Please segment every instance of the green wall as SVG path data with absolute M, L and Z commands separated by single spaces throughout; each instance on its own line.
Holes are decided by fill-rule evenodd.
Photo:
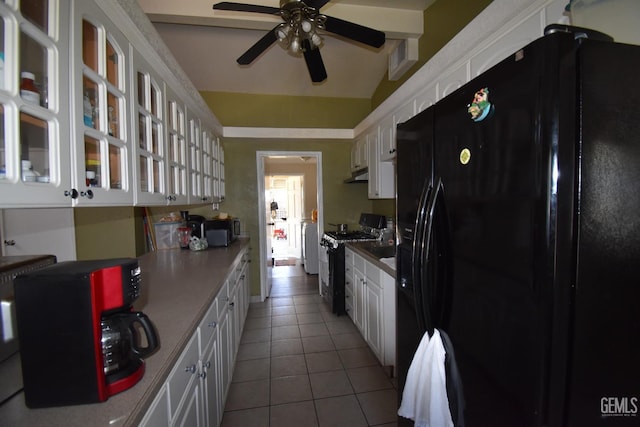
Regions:
M 78 260 L 101 259 L 128 257 L 136 257 L 144 253 L 144 236 L 142 208 L 125 207 L 92 208 L 84 207 L 74 209 L 74 216 L 76 236 L 76 252 Z
M 371 99 L 334 98 L 324 97 L 300 97 L 246 94 L 219 92 L 201 92 L 202 96 L 220 122 L 225 126 L 236 127 L 265 127 L 288 128 L 323 128 L 352 129 L 366 117 L 371 111 Z

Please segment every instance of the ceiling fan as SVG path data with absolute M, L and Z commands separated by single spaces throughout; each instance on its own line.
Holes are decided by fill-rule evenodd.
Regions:
M 278 42 L 292 54 L 303 54 L 312 82 L 323 82 L 328 76 L 319 49 L 322 43 L 322 37 L 318 34 L 321 29 L 376 48 L 381 47 L 385 42 L 385 36 L 383 32 L 353 23 L 321 14 L 319 10 L 331 0 L 280 0 L 280 8 L 231 2 L 223 2 L 212 5 L 214 10 L 221 10 L 260 13 L 280 16 L 284 22 L 279 24 L 260 39 L 241 56 L 236 61 L 242 65 L 248 65 L 274 43 Z

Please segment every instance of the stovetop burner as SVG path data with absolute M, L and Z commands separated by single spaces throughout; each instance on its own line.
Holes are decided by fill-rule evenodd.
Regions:
M 350 231 L 344 232 L 332 231 L 328 231 L 324 233 L 338 240 L 351 240 L 372 239 L 376 239 L 375 235 L 358 230 L 359 231 Z
M 353 242 L 376 241 L 379 237 L 372 233 L 368 233 L 359 229 L 358 231 L 349 231 L 345 232 L 329 231 L 325 232 L 321 241 L 321 245 L 336 249 L 341 244 Z

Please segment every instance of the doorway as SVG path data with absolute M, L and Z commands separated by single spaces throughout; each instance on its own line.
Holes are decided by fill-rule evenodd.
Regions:
M 311 223 L 313 210 L 317 211 L 317 224 L 322 224 L 322 152 L 265 151 L 257 153 L 257 171 L 259 203 L 260 266 L 261 302 L 270 296 L 275 269 L 279 268 L 300 266 L 302 261 L 302 233 L 304 224 Z
M 267 206 L 265 211 L 269 217 L 267 221 L 267 239 L 270 243 L 272 256 L 271 267 L 287 265 L 297 265 L 301 257 L 301 225 L 308 219 L 304 211 L 304 175 L 293 175 L 267 174 L 265 178 L 265 185 Z

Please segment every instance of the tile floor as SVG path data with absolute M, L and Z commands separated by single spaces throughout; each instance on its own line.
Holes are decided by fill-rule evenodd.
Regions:
M 318 275 L 307 276 L 300 266 L 282 266 L 273 268 L 273 283 L 271 297 L 264 302 L 251 304 L 241 341 L 221 427 L 314 427 L 396 426 L 397 390 L 350 319 L 345 316 L 335 317 L 318 296 Z

